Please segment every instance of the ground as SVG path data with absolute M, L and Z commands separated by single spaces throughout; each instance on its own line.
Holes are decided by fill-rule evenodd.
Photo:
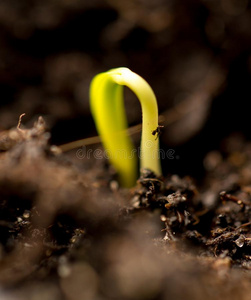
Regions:
M 44 299 L 48 300 L 95 299 L 175 299 L 250 299 L 251 239 L 251 142 L 249 109 L 251 68 L 250 7 L 249 1 L 177 1 L 111 1 L 65 1 L 49 0 L 43 1 L 11 1 L 0 2 L 0 88 L 1 92 L 0 121 L 0 300 Z M 95 137 L 95 143 L 67 151 L 63 144 L 96 135 L 88 103 L 89 82 L 96 73 L 125 65 L 144 77 L 154 89 L 159 105 L 161 133 L 160 142 L 162 151 L 171 151 L 172 156 L 162 160 L 163 177 L 159 178 L 149 170 L 143 170 L 135 188 L 121 189 L 116 179 L 116 173 L 106 160 L 84 156 L 88 149 L 103 149 Z M 127 113 L 132 135 L 137 147 L 140 140 L 141 109 L 133 95 L 126 90 Z

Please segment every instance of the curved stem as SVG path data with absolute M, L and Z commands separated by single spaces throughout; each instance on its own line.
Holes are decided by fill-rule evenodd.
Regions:
M 121 184 L 124 186 L 132 186 L 136 183 L 137 166 L 137 162 L 136 158 L 137 154 L 129 137 L 125 130 L 128 127 L 123 100 L 123 93 L 122 86 L 127 86 L 135 93 L 141 103 L 142 113 L 142 133 L 140 157 L 140 167 L 150 169 L 158 175 L 162 174 L 159 159 L 159 141 L 152 133 L 158 127 L 158 110 L 156 98 L 151 88 L 143 78 L 126 68 L 117 68 L 98 75 L 93 79 L 90 89 L 90 99 L 91 109 L 96 125 L 99 134 L 110 159 L 120 177 Z

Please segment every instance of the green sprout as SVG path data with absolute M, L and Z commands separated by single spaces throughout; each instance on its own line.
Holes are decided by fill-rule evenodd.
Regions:
M 136 184 L 137 176 L 137 152 L 127 132 L 128 127 L 123 98 L 123 86 L 130 88 L 136 95 L 140 102 L 142 110 L 142 129 L 140 159 L 140 169 L 146 168 L 152 170 L 157 175 L 161 175 L 161 170 L 159 158 L 159 141 L 154 134 L 158 126 L 158 108 L 155 95 L 148 83 L 141 77 L 127 68 L 121 67 L 96 75 L 91 82 L 90 91 L 90 105 L 92 114 L 99 134 L 102 142 L 110 161 L 118 173 L 120 184 L 125 187 L 130 187 Z

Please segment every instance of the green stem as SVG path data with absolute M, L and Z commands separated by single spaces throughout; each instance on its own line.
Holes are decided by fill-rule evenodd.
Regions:
M 159 140 L 151 133 L 158 127 L 158 110 L 156 98 L 151 88 L 143 78 L 126 68 L 117 68 L 104 73 L 99 74 L 95 76 L 91 84 L 90 91 L 90 99 L 91 109 L 96 125 L 97 129 L 105 148 L 109 153 L 109 157 L 111 162 L 117 171 L 120 177 L 120 181 L 123 186 L 129 187 L 135 184 L 137 176 L 137 161 L 136 159 L 137 153 L 134 148 L 131 140 L 126 132 L 127 126 L 128 128 L 123 99 L 123 91 L 122 86 L 127 86 L 135 93 L 141 103 L 142 113 L 142 131 L 140 161 L 140 167 L 150 169 L 158 175 L 161 175 L 161 170 L 159 158 Z

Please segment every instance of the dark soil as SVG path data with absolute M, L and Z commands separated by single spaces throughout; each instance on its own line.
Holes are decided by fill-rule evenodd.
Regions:
M 185 1 L 133 0 L 52 1 L 52 0 L 0 1 L 0 88 L 1 92 L 0 113 L 0 300 L 101 300 L 105 299 L 130 300 L 150 299 L 175 300 L 184 299 L 249 300 L 251 296 L 251 145 L 249 102 L 251 97 L 251 59 L 251 9 L 249 1 L 189 0 Z M 144 77 L 151 84 L 158 98 L 160 114 L 160 125 L 164 127 L 160 136 L 161 148 L 166 154 L 170 149 L 173 156 L 162 160 L 164 176 L 158 179 L 150 170 L 143 170 L 134 189 L 120 189 L 114 171 L 104 159 L 84 156 L 86 150 L 102 149 L 99 143 L 63 153 L 61 144 L 96 135 L 88 104 L 88 89 L 90 81 L 96 73 L 120 66 L 127 66 Z M 132 94 L 126 90 L 126 105 L 130 125 L 140 124 L 140 107 Z M 140 133 L 137 129 L 133 139 L 139 145 Z M 17 122 L 21 113 L 27 114 Z
M 131 190 L 119 188 L 114 176 L 100 164 L 92 169 L 87 170 L 66 158 L 57 147 L 48 146 L 48 133 L 43 119 L 39 118 L 32 129 L 24 129 L 18 128 L 2 133 L 2 147 L 6 146 L 0 157 L 0 170 L 1 220 L 0 224 L 1 252 L 0 279 L 5 299 L 10 296 L 16 299 L 81 299 L 184 299 L 210 299 L 213 293 L 215 299 L 249 299 L 250 293 L 251 214 L 250 183 L 251 145 L 237 136 L 233 136 L 226 141 L 226 153 L 214 151 L 208 154 L 204 160 L 208 173 L 199 191 L 191 178 L 174 175 L 165 179 L 156 177 L 151 171 L 143 170 L 136 187 Z

